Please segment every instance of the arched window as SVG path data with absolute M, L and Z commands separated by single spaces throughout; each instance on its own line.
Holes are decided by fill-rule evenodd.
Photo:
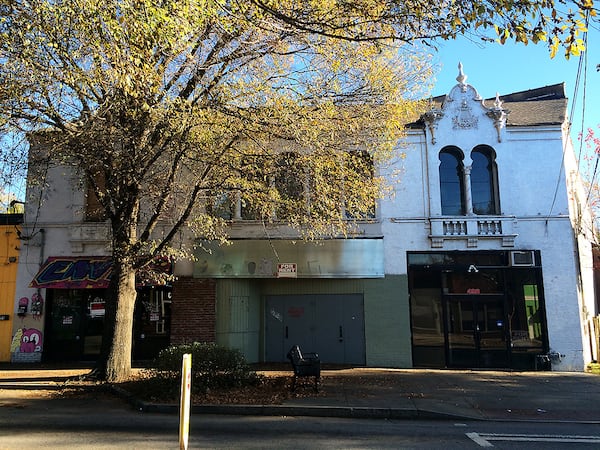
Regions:
M 369 219 L 375 217 L 375 200 L 377 193 L 377 188 L 373 181 L 375 173 L 373 156 L 366 151 L 351 151 L 343 153 L 345 171 L 344 169 L 345 185 L 343 196 L 344 200 L 344 216 L 348 219 Z M 352 186 L 362 185 L 364 188 L 356 189 L 352 189 Z
M 440 151 L 439 157 L 440 161 L 439 171 L 442 215 L 465 215 L 465 200 L 463 155 L 460 149 L 456 147 L 446 147 Z
M 481 145 L 474 148 L 471 154 L 472 164 L 470 176 L 473 213 L 481 215 L 489 215 L 500 214 L 497 175 L 497 166 L 495 160 L 495 152 L 490 146 Z
M 275 170 L 274 185 L 279 194 L 279 202 L 276 206 L 276 217 L 280 220 L 287 220 L 306 208 L 306 176 L 304 175 L 305 169 L 300 155 L 296 152 L 285 152 L 280 154 L 277 161 Z

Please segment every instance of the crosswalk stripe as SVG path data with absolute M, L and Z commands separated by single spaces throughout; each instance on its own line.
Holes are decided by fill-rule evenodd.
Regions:
M 466 433 L 466 437 L 467 436 L 477 444 L 481 447 L 493 447 L 493 445 L 484 438 L 482 437 L 477 433 Z
M 530 434 L 506 434 L 484 433 L 466 433 L 466 436 L 482 447 L 493 447 L 493 444 L 489 441 L 502 441 L 525 442 L 551 442 L 555 443 L 559 442 L 566 443 L 600 443 L 600 436 L 568 435 L 552 435 Z

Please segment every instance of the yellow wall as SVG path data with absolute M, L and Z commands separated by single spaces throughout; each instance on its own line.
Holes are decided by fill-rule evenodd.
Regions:
M 10 361 L 10 349 L 12 334 L 12 325 L 14 317 L 14 302 L 18 261 L 20 242 L 18 239 L 15 225 L 0 225 L 0 316 L 8 315 L 10 320 L 0 320 L 0 362 L 5 362 Z M 14 258 L 13 263 L 11 259 Z

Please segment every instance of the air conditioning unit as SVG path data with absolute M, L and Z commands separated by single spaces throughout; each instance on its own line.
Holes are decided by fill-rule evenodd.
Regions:
M 535 253 L 531 250 L 526 251 L 510 251 L 510 259 L 509 264 L 513 267 L 531 267 L 535 266 Z

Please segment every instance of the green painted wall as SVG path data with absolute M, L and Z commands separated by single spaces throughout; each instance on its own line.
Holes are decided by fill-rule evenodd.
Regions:
M 293 295 L 326 294 L 339 294 L 363 292 L 363 279 L 349 279 L 345 280 L 331 279 L 281 279 L 279 280 L 267 280 L 263 281 L 262 295 Z
M 388 275 L 383 279 L 364 280 L 365 322 L 367 366 L 374 367 L 412 367 L 411 338 L 408 287 L 408 275 Z
M 218 280 L 217 286 L 216 325 L 216 340 L 217 344 L 232 348 L 237 348 L 243 352 L 248 362 L 258 362 L 260 358 L 261 315 L 260 294 L 259 287 L 253 280 L 241 279 Z
M 396 367 L 412 367 L 410 324 L 407 279 L 406 274 L 378 279 L 278 279 L 273 280 L 239 279 L 222 279 L 217 281 L 217 312 L 216 335 L 218 344 L 241 349 L 249 362 L 261 361 L 264 352 L 264 297 L 270 295 L 292 295 L 364 293 L 366 356 L 367 366 Z

